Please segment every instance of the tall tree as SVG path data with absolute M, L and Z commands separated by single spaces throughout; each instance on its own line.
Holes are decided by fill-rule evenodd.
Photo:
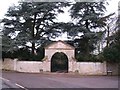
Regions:
M 106 0 L 105 0 L 101 2 L 77 2 L 74 4 L 73 5 L 70 10 L 72 19 L 76 20 L 74 24 L 78 27 L 74 27 L 69 30 L 68 31 L 68 35 L 73 36 L 74 36 L 74 40 L 76 36 L 78 36 L 77 38 L 81 39 L 76 43 L 80 43 L 78 45 L 78 47 L 82 47 L 80 48 L 84 50 L 80 51 L 88 58 L 91 52 L 95 49 L 97 41 L 98 41 L 100 34 L 100 32 L 99 34 L 100 28 L 104 27 L 106 24 L 106 19 L 110 17 L 112 14 L 105 16 L 104 15 L 106 10 L 105 6 L 106 2 Z
M 116 16 L 113 20 L 115 20 L 116 22 L 116 25 L 113 25 L 114 28 L 112 28 L 112 32 L 111 34 L 111 29 L 109 29 L 110 34 L 109 35 L 107 38 L 107 40 L 109 39 L 109 41 L 107 41 L 107 45 L 106 46 L 104 49 L 102 54 L 103 54 L 105 60 L 111 62 L 119 62 L 120 64 L 120 16 L 119 14 L 117 20 L 116 20 Z
M 30 47 L 26 44 L 30 43 L 31 45 L 32 53 L 35 54 L 35 48 L 42 43 L 43 43 L 44 40 L 47 40 L 56 36 L 58 36 L 58 33 L 60 33 L 60 30 L 56 29 L 58 25 L 57 22 L 54 21 L 54 18 L 55 20 L 58 13 L 62 13 L 64 12 L 62 7 L 66 7 L 68 5 L 67 3 L 57 2 L 24 2 L 20 2 L 18 6 L 14 6 L 10 7 L 6 15 L 6 16 L 7 17 L 2 20 L 4 24 L 4 29 L 3 31 L 4 35 L 9 36 L 13 39 L 14 44 L 17 46 L 25 46 Z

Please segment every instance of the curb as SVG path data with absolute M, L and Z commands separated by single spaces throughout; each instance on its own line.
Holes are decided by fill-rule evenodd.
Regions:
M 2 81 L 2 86 L 4 85 L 4 89 L 3 86 L 2 89 L 3 90 L 10 89 L 23 90 L 29 90 L 24 87 L 14 82 L 11 82 L 10 80 L 0 77 L 0 78 Z M 0 87 L 0 89 L 1 89 L 1 88 Z
M 20 88 L 13 83 L 12 82 L 3 80 L 2 83 L 3 85 L 4 83 L 7 87 L 8 88 Z M 4 89 L 3 87 L 2 89 Z

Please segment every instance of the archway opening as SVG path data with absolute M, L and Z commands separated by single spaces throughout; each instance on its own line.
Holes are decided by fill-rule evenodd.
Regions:
M 67 55 L 61 52 L 58 52 L 54 54 L 51 59 L 51 72 L 65 73 L 69 72 L 68 71 L 68 60 Z

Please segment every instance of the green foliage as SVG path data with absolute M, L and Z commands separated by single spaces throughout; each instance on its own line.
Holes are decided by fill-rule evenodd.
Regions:
M 13 58 L 12 52 L 8 51 L 9 52 L 3 51 L 2 52 L 2 58 L 4 61 L 4 58 Z
M 105 25 L 105 21 L 103 19 L 102 21 L 102 16 L 103 16 L 106 9 L 105 4 L 106 3 L 105 0 L 102 2 L 77 2 L 72 6 L 71 11 L 71 17 L 75 19 L 77 19 L 77 24 L 80 24 L 84 31 L 84 32 L 88 32 L 90 29 L 99 27 L 103 27 Z
M 103 52 L 103 55 L 106 61 L 113 62 L 120 62 L 120 30 L 118 30 L 115 34 L 111 35 L 113 36 L 113 40 L 112 38 L 111 43 L 109 46 L 110 47 L 106 47 Z
M 90 62 L 104 62 L 100 59 L 99 59 L 97 55 L 88 54 L 90 55 L 88 56 L 87 56 L 83 54 L 79 53 L 80 54 L 76 54 L 76 58 L 78 61 L 79 62 L 87 62 L 85 61 Z
M 62 13 L 64 12 L 62 7 L 65 7 L 69 5 L 67 3 L 57 2 L 24 2 L 20 2 L 18 6 L 14 6 L 10 7 L 6 15 L 6 19 L 5 17 L 2 21 L 4 24 L 3 34 L 6 36 L 10 36 L 13 42 L 16 47 L 20 46 L 27 47 L 29 42 L 31 44 L 30 48 L 32 48 L 32 52 L 34 55 L 34 50 L 35 52 L 37 46 L 44 42 L 44 41 L 57 36 L 60 34 L 60 33 L 61 32 L 56 29 L 58 25 L 57 22 L 53 21 L 55 20 L 58 13 Z M 14 38 L 12 38 L 13 37 L 14 35 Z
M 17 50 L 12 53 L 12 54 L 14 58 L 18 58 L 19 60 L 23 60 L 21 59 L 26 60 L 30 57 L 30 51 L 26 48 L 21 48 Z
M 10 50 L 11 44 L 11 38 L 8 36 L 3 35 L 2 38 L 2 51 L 6 52 Z
M 106 2 L 105 0 L 102 2 L 77 2 L 74 4 L 73 5 L 70 10 L 71 16 L 76 22 L 74 24 L 70 23 L 68 23 L 69 29 L 66 29 L 66 31 L 68 34 L 68 36 L 72 37 L 74 40 L 74 43 L 77 44 L 77 51 L 81 52 L 82 56 L 83 54 L 85 59 L 86 56 L 87 59 L 90 58 L 91 54 L 90 56 L 91 52 L 92 52 L 96 49 L 96 45 L 98 41 L 102 38 L 104 33 L 100 31 L 101 32 L 97 32 L 97 30 L 105 26 L 106 24 L 106 19 L 110 17 L 110 15 L 106 16 L 103 16 L 105 12 L 106 8 L 105 7 Z M 78 39 L 75 39 L 77 37 L 78 35 Z M 83 34 L 81 35 L 78 34 Z
M 106 61 L 113 62 L 120 62 L 120 51 L 115 47 L 108 47 L 110 48 L 105 48 L 103 53 L 103 57 L 104 56 Z
M 6 17 L 1 21 L 4 23 L 3 36 L 3 51 L 5 51 L 12 50 L 12 57 L 15 58 L 17 57 L 21 60 L 38 60 L 42 59 L 44 55 L 44 51 L 41 47 L 37 49 L 38 46 L 45 46 L 43 45 L 50 43 L 48 42 L 51 38 L 55 38 L 58 36 L 62 33 L 67 32 L 68 37 L 74 39 L 73 44 L 76 44 L 76 56 L 79 61 L 86 61 L 84 60 L 90 61 L 94 61 L 99 60 L 98 57 L 91 54 L 96 48 L 96 45 L 101 38 L 103 38 L 104 32 L 104 31 L 97 32 L 97 30 L 105 26 L 106 24 L 106 19 L 110 17 L 112 14 L 107 16 L 103 16 L 105 12 L 106 8 L 105 7 L 106 0 L 102 1 L 104 2 L 77 2 L 74 4 L 72 4 L 70 11 L 72 19 L 73 19 L 77 22 L 69 23 L 61 23 L 55 22 L 56 17 L 58 13 L 62 13 L 64 12 L 63 7 L 69 6 L 69 4 L 68 3 L 56 2 L 20 2 L 18 6 L 14 6 L 10 7 L 6 15 Z M 106 54 L 112 51 L 104 49 L 104 55 L 107 59 L 110 55 Z M 109 47 L 110 49 L 114 48 L 114 49 L 111 54 L 114 54 L 118 49 L 115 44 L 115 46 Z M 21 49 L 20 50 L 19 46 L 26 47 Z M 28 43 L 32 44 L 30 45 L 32 46 L 28 46 Z M 37 55 L 33 52 L 37 51 Z M 81 34 L 83 35 L 78 35 Z M 78 39 L 75 38 L 77 37 Z M 25 48 L 28 47 L 30 48 Z
M 37 53 L 36 59 L 37 58 L 38 60 L 42 60 L 43 59 L 45 55 L 44 56 L 45 52 L 44 47 L 39 47 L 37 50 L 36 54 Z
M 35 55 L 31 53 L 31 51 L 27 48 L 21 48 L 15 51 L 11 52 L 10 51 L 6 52 L 4 52 L 3 50 L 2 55 L 3 60 L 5 58 L 10 58 L 15 59 L 13 58 L 18 58 L 18 60 L 20 60 L 23 61 L 21 60 L 28 61 L 33 61 L 31 60 L 37 61 L 41 61 L 44 57 L 44 49 L 42 48 L 37 49 L 37 51 Z

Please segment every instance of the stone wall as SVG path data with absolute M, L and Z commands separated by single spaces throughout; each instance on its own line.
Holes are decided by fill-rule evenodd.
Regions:
M 74 67 L 74 72 L 79 72 L 79 74 L 84 75 L 106 75 L 107 74 L 106 71 L 106 63 L 104 62 L 105 63 L 95 62 L 77 62 L 75 68 Z
M 0 71 L 2 68 L 2 59 L 0 59 Z
M 52 56 L 57 52 L 62 52 L 67 55 L 69 61 L 70 60 L 71 60 L 73 56 L 74 58 L 74 50 L 56 50 L 52 49 L 48 49 L 46 50 L 45 51 L 45 56 L 47 56 L 49 61 L 51 61 Z
M 33 73 L 34 71 L 34 73 L 41 72 L 41 71 L 43 68 L 42 62 L 32 61 L 17 61 L 16 64 L 16 71 L 23 72 L 29 72 Z
M 0 77 L 2 77 L 2 60 L 0 58 Z M 0 90 L 2 90 L 2 80 L 0 80 Z
M 108 63 L 107 65 L 105 61 L 104 63 L 98 62 L 78 62 L 71 60 L 73 61 L 69 61 L 69 70 L 67 71 L 72 72 L 79 73 L 81 75 L 107 75 L 107 71 L 112 71 L 112 75 L 117 75 L 118 73 L 118 64 Z M 20 72 L 38 73 L 43 72 L 50 72 L 51 70 L 51 62 L 49 61 L 37 62 L 39 61 L 17 61 L 15 58 L 14 60 L 10 59 L 5 59 L 3 63 L 2 61 L 2 69 L 8 70 L 12 70 Z
M 3 62 L 2 63 L 2 69 L 9 70 L 14 70 L 14 60 L 12 59 L 7 58 L 3 60 L 5 61 Z

